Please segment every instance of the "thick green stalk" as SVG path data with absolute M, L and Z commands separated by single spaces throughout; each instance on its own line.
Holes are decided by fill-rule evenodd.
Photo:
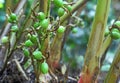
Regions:
M 57 34 L 54 39 L 51 45 L 50 54 L 50 56 L 48 60 L 50 62 L 50 66 L 52 69 L 53 72 L 54 70 L 55 69 L 53 68 L 58 67 L 58 65 L 61 55 L 61 47 L 63 34 L 58 34 L 60 35 Z M 57 51 L 56 49 L 57 47 Z
M 59 66 L 59 62 L 61 55 L 61 51 L 63 39 L 64 33 L 60 34 L 56 34 L 54 38 L 52 44 L 51 42 L 50 56 L 48 61 L 50 65 L 50 66 L 52 69 L 53 72 L 55 69 L 56 68 Z M 71 17 L 69 16 L 76 11 L 78 9 L 84 6 L 81 5 L 83 5 L 88 1 L 86 0 L 80 0 L 76 2 L 72 7 L 72 8 L 71 12 L 66 14 L 60 18 L 60 24 L 64 25 L 62 24 L 66 22 L 64 21 L 68 20 L 66 19 Z M 58 24 L 56 28 L 59 27 Z M 56 47 L 58 50 L 55 50 Z
M 13 9 L 12 8 L 12 1 L 11 0 L 7 0 L 5 1 L 6 5 L 6 13 L 9 14 L 11 13 L 9 12 L 8 9 L 9 8 Z
M 99 56 L 100 53 L 99 52 L 102 47 L 102 45 L 104 37 L 104 33 L 107 21 L 108 15 L 110 5 L 110 1 L 112 0 L 98 0 L 98 3 L 95 16 L 94 19 L 92 27 L 92 29 L 89 40 L 87 50 L 85 57 L 86 57 L 85 63 L 88 64 L 90 63 L 86 62 L 90 60 L 87 60 L 87 58 L 88 56 L 92 58 L 92 56 Z
M 41 49 L 44 56 L 48 56 L 46 54 L 46 52 L 49 52 L 50 48 L 50 42 L 49 44 L 50 38 L 49 34 L 47 37 L 47 38 L 42 41 L 43 42 L 42 45 L 42 49 Z M 43 7 L 44 5 L 43 9 L 44 7 L 44 12 L 47 18 L 48 17 L 50 16 L 50 12 L 51 0 L 43 0 L 44 4 Z M 45 33 L 47 33 L 46 31 Z
M 117 81 L 117 79 L 120 74 L 120 44 L 115 55 L 115 57 L 109 71 L 105 80 L 104 83 L 116 83 Z
M 96 79 L 99 72 L 100 64 L 100 62 L 101 50 L 104 44 L 103 45 L 104 35 L 105 29 L 107 22 L 109 10 L 110 6 L 111 0 L 98 0 L 96 11 L 94 19 L 92 26 L 92 28 L 88 44 L 87 51 L 86 50 L 84 65 L 82 73 L 83 75 L 84 83 L 89 82 L 87 83 L 95 82 Z M 90 78 L 88 80 L 90 81 L 85 81 L 86 78 Z
M 50 13 L 50 4 L 51 0 L 40 0 L 40 6 L 39 11 L 41 11 L 45 13 L 46 17 L 49 17 Z M 42 42 L 41 45 L 41 49 L 39 50 L 41 50 L 43 55 L 46 56 L 46 51 L 48 50 L 49 44 L 50 39 L 48 35 L 46 39 L 45 37 L 45 39 L 40 42 Z M 37 70 L 37 74 L 36 78 L 37 82 L 39 82 L 39 78 L 41 73 L 39 69 L 39 68 Z M 37 62 L 37 66 L 39 67 L 40 64 L 41 63 Z M 45 31 L 45 33 L 46 33 L 46 32 Z
M 101 57 L 105 52 L 107 48 L 108 48 L 112 41 L 112 39 L 110 35 L 108 35 L 104 41 L 102 45 L 102 48 L 99 55 L 97 56 Z

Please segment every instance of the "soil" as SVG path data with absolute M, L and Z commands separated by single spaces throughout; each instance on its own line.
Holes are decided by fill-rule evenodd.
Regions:
M 3 73 L 4 74 L 0 75 L 0 83 L 35 83 L 35 76 L 33 72 L 27 73 L 26 72 L 27 76 L 31 79 L 30 80 L 26 80 L 25 78 L 18 69 L 15 63 L 16 62 L 10 62 L 7 66 L 7 67 Z M 76 73 L 72 74 L 73 72 L 70 73 L 71 75 L 72 76 L 68 75 L 68 72 L 66 75 L 62 75 L 61 72 L 60 73 L 58 69 L 57 72 L 55 74 L 58 78 L 58 83 L 77 83 L 77 79 L 76 81 L 77 75 L 74 75 L 79 73 Z M 52 83 L 56 83 L 56 81 L 57 80 L 53 79 L 49 82 Z
M 35 75 L 33 71 L 28 71 L 30 72 L 25 71 L 24 68 L 22 68 L 29 79 L 30 80 L 26 80 L 25 76 L 23 76 L 23 75 L 18 68 L 18 67 L 15 62 L 16 61 L 12 61 L 13 57 L 12 57 L 8 63 L 8 64 L 2 75 L 0 75 L 0 83 L 35 83 Z M 64 75 L 62 74 L 60 69 L 62 68 L 56 69 L 56 72 L 54 74 L 58 79 L 58 81 L 57 79 L 58 83 L 77 83 L 77 82 L 79 78 L 80 69 L 78 68 L 72 69 L 74 68 L 67 67 L 66 73 Z M 103 83 L 105 77 L 107 73 L 108 72 L 101 72 L 98 78 L 98 83 Z M 54 76 L 51 76 L 52 78 L 50 82 L 48 83 L 57 83 L 55 79 L 54 80 Z M 13 54 L 18 56 L 16 56 L 19 61 L 21 59 L 20 55 L 21 57 L 20 53 L 15 54 Z M 24 58 L 23 62 L 20 63 L 21 67 L 23 67 L 23 65 L 25 58 Z
M 24 76 L 22 75 L 20 71 L 18 71 L 18 69 L 15 63 L 16 62 L 13 62 L 9 63 L 7 67 L 3 73 L 0 77 L 0 83 L 35 83 L 35 76 L 33 72 L 27 73 L 26 72 L 27 76 L 31 79 L 30 80 L 26 80 Z M 73 71 L 75 70 L 71 71 L 73 70 L 67 71 L 68 72 L 64 75 L 62 75 L 60 71 L 61 70 L 57 70 L 55 74 L 58 78 L 58 83 L 77 83 L 77 78 L 79 78 L 78 74 L 79 70 L 76 72 Z M 103 80 L 106 75 L 107 72 L 102 72 L 99 77 L 98 80 L 100 81 L 97 83 L 103 83 Z M 52 83 L 56 83 L 56 81 L 57 80 L 53 79 L 49 82 Z

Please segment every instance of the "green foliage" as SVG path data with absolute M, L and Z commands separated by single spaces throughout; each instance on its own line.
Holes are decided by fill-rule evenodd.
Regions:
M 19 29 L 17 25 L 13 25 L 11 28 L 12 33 L 13 32 L 17 32 Z
M 40 23 L 39 22 L 35 22 L 33 26 L 35 28 L 39 27 L 40 25 Z
M 13 22 L 11 18 L 9 16 L 8 18 L 8 22 L 11 23 Z
M 33 34 L 32 36 L 31 34 L 30 40 L 35 44 L 37 41 L 38 36 Z
M 3 36 L 5 37 L 2 37 L 1 42 L 5 44 L 6 43 L 9 41 L 7 36 Z
M 105 36 L 108 36 L 110 33 L 109 29 L 107 28 L 105 31 Z
M 45 19 L 40 22 L 40 26 L 45 29 L 47 29 L 49 24 L 49 20 L 47 19 Z
M 12 13 L 10 14 L 10 18 L 12 21 L 17 20 L 17 18 L 16 14 Z
M 72 31 L 72 33 L 77 33 L 78 31 L 78 29 L 77 28 L 73 28 Z
M 33 53 L 34 58 L 38 60 L 42 59 L 42 55 L 43 56 L 41 52 L 37 50 L 36 49 Z
M 40 65 L 41 71 L 43 74 L 47 74 L 48 73 L 48 69 L 49 69 L 48 65 L 45 61 Z
M 56 31 L 59 33 L 64 33 L 65 29 L 65 27 L 63 26 L 59 26 L 58 30 Z
M 119 27 L 120 27 L 120 21 L 117 21 L 113 24 L 115 25 Z
M 59 7 L 63 7 L 63 0 L 53 0 L 55 6 Z
M 46 17 L 44 13 L 43 12 L 39 12 L 38 15 L 38 19 L 41 21 L 45 19 Z
M 33 44 L 31 40 L 26 40 L 25 42 L 25 46 L 28 47 L 33 46 Z
M 63 8 L 59 8 L 58 11 L 58 15 L 59 17 L 63 16 L 65 12 Z
M 9 17 L 8 18 L 8 22 L 11 23 L 16 23 L 18 19 L 16 14 L 15 13 L 11 13 Z
M 112 30 L 111 33 L 111 37 L 114 39 L 120 39 L 120 32 L 115 31 L 117 30 Z
M 29 57 L 30 55 L 30 53 L 28 49 L 27 48 L 23 48 L 23 52 L 25 56 L 25 57 Z
M 64 6 L 69 10 L 67 11 L 70 11 L 72 10 L 72 6 L 70 5 L 66 5 L 68 6 Z
M 0 8 L 3 8 L 3 3 L 0 3 Z

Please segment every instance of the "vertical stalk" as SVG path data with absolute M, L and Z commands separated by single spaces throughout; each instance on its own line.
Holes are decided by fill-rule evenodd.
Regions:
M 105 80 L 104 83 L 117 83 L 117 79 L 120 74 L 120 43 L 119 46 L 116 52 L 115 57 L 113 61 L 109 71 Z
M 39 8 L 41 12 L 44 12 L 47 18 L 48 16 L 49 18 L 50 12 L 50 4 L 51 0 L 40 0 L 40 8 Z M 45 39 L 41 41 L 43 42 L 41 46 L 42 46 L 41 49 L 43 55 L 46 56 L 46 51 L 49 50 L 49 43 L 50 39 L 49 36 Z M 39 77 L 41 73 L 40 71 L 39 64 L 40 66 L 40 62 L 37 62 L 37 66 L 38 66 L 37 72 L 38 72 L 36 76 L 37 76 L 36 79 L 38 83 L 39 81 Z
M 51 0 L 41 0 L 41 3 L 43 2 L 44 4 L 42 8 L 44 9 L 43 12 L 45 13 L 46 17 L 49 17 L 50 16 L 50 12 Z M 42 41 L 44 42 L 42 46 L 43 46 L 41 50 L 42 50 L 43 55 L 46 56 L 46 52 L 49 51 L 50 47 L 49 44 L 50 38 L 48 34 L 48 37 Z M 41 5 L 42 5 L 43 4 L 41 4 Z
M 48 60 L 50 66 L 53 72 L 55 71 L 55 68 L 59 67 L 59 61 L 61 57 L 61 51 L 63 40 L 64 33 L 60 34 L 57 33 L 53 39 L 53 42 L 51 43 L 50 56 Z M 69 13 L 66 14 L 60 18 L 60 24 L 64 25 L 64 24 L 66 20 L 67 19 L 71 16 L 72 12 L 73 13 L 78 9 L 84 4 L 88 1 L 86 0 L 79 0 L 76 2 L 77 3 L 72 6 L 72 10 L 71 11 L 70 10 L 71 14 Z M 58 25 L 57 27 L 59 27 Z M 57 51 L 56 49 L 57 47 Z
M 6 9 L 5 7 L 6 11 L 6 13 L 9 14 L 11 13 L 8 11 L 8 7 L 11 8 L 12 8 L 12 1 L 11 0 L 7 0 L 5 1 L 6 5 Z
M 81 77 L 83 81 L 83 83 L 95 83 L 98 74 L 100 69 L 100 60 L 102 55 L 101 54 L 101 50 L 104 44 L 103 45 L 104 33 L 107 22 L 109 10 L 110 6 L 111 0 L 98 0 L 97 5 L 96 11 L 94 19 L 92 26 L 92 28 L 88 44 L 87 50 L 85 56 L 84 66 L 82 71 L 81 73 Z

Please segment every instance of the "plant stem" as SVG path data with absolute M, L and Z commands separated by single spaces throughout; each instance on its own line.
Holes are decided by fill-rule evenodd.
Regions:
M 50 48 L 51 46 L 50 52 L 50 56 L 48 60 L 50 66 L 53 72 L 54 72 L 55 68 L 59 67 L 59 62 L 61 55 L 61 51 L 63 39 L 64 33 L 63 34 L 59 34 L 57 33 L 53 39 L 53 43 L 52 41 Z M 87 2 L 87 0 L 80 0 L 76 2 L 75 5 L 72 6 L 72 8 L 71 12 L 66 14 L 60 18 L 60 24 L 63 24 L 66 20 L 67 19 L 69 18 L 71 14 L 81 7 L 81 6 Z M 59 27 L 59 23 L 56 22 L 57 26 L 55 28 Z M 55 50 L 56 47 L 58 50 Z
M 106 50 L 109 46 L 111 44 L 112 40 L 110 35 L 108 35 L 104 41 L 102 45 L 102 48 L 100 52 L 100 55 L 97 55 L 100 57 L 104 54 Z
M 26 27 L 29 27 L 25 25 L 30 24 L 28 22 L 30 21 L 28 21 L 30 18 L 31 13 L 30 13 L 27 18 L 24 22 L 22 26 L 22 28 L 20 28 L 20 30 L 18 34 L 17 35 L 17 39 L 16 37 L 17 42 L 16 40 L 12 45 L 12 48 L 10 48 L 9 52 L 6 53 L 6 58 L 4 62 L 3 68 L 0 70 L 0 74 L 2 74 L 5 69 L 7 65 L 7 63 L 9 59 L 12 55 L 16 46 L 19 41 L 21 37 L 21 35 L 23 31 L 23 29 L 24 31 Z M 10 27 L 6 27 L 1 37 L 5 35 L 6 35 L 6 33 L 9 29 L 8 28 Z M 23 8 L 24 5 L 23 2 L 21 2 Z M 18 13 L 18 10 L 16 10 L 16 13 Z M 26 1 L 27 0 L 25 0 L 24 4 Z M 8 25 L 10 25 L 9 23 Z M 21 7 L 20 6 L 20 8 L 21 8 Z M 19 9 L 19 8 L 18 7 L 18 9 Z M 8 29 L 8 30 L 7 31 L 7 29 Z
M 77 3 L 73 5 L 72 8 L 71 12 L 66 14 L 62 17 L 60 19 L 60 24 L 62 24 L 66 19 L 70 17 L 71 14 L 69 13 L 73 13 L 83 5 L 87 3 L 86 2 L 89 0 L 80 0 L 76 2 Z
M 109 71 L 105 80 L 104 83 L 116 83 L 117 81 L 117 79 L 120 74 L 120 43 L 117 50 L 113 61 Z
M 20 2 L 18 6 L 14 12 L 17 14 L 18 14 L 21 9 L 22 9 L 25 4 L 27 0 L 24 0 L 20 1 Z M 12 24 L 7 23 L 4 30 L 3 30 L 1 35 L 0 36 L 0 44 L 1 42 L 1 38 L 7 34 L 11 25 Z
M 81 73 L 83 74 L 81 74 L 83 78 L 84 83 L 92 83 L 90 82 L 94 83 L 95 82 L 100 69 L 100 58 L 101 60 L 100 56 L 102 56 L 101 54 L 101 50 L 104 44 L 103 45 L 104 35 L 105 29 L 107 22 L 109 10 L 110 6 L 111 0 L 98 0 L 96 11 L 94 19 L 92 26 L 92 30 L 90 36 L 87 49 L 85 56 L 84 66 L 82 71 Z M 102 51 L 104 52 L 103 49 Z

